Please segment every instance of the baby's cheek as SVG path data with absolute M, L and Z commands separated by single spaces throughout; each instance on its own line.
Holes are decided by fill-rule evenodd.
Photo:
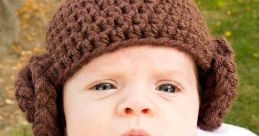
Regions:
M 106 118 L 105 109 L 101 107 L 103 106 L 98 106 L 90 104 L 79 104 L 76 109 L 75 107 L 73 110 L 71 116 L 68 117 L 68 127 L 70 128 L 71 132 L 70 132 L 71 134 L 76 133 L 78 134 L 79 133 L 82 135 L 92 134 L 99 135 L 104 135 L 100 133 L 102 133 L 105 131 L 100 129 L 105 128 L 107 128 L 107 123 Z
M 182 136 L 186 136 L 194 134 L 196 132 L 197 122 L 198 116 L 197 107 L 190 102 L 186 102 L 178 100 L 180 101 L 172 103 L 171 102 L 170 106 L 166 107 L 163 108 L 168 109 L 164 111 L 165 115 L 164 114 L 163 119 L 169 128 L 167 129 L 172 133 L 177 134 Z M 187 130 L 189 131 L 186 131 Z
M 177 106 L 179 110 L 181 116 L 182 115 L 183 117 L 183 121 L 189 122 L 194 124 L 194 123 L 196 124 L 198 118 L 199 106 L 199 102 L 198 95 L 197 97 L 194 93 L 193 95 L 189 97 L 185 97 L 185 99 L 183 99 L 179 102 Z

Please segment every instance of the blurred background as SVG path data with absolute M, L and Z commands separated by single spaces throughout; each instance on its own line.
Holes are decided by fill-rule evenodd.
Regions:
M 45 36 L 46 27 L 51 17 L 63 0 L 0 0 L 0 136 L 32 136 L 31 128 L 31 124 L 27 123 L 24 116 L 18 108 L 17 104 L 14 98 L 14 81 L 19 70 L 28 60 L 31 55 L 44 53 L 46 49 Z M 205 20 L 208 24 L 210 31 L 213 35 L 224 35 L 229 41 L 234 49 L 236 64 L 237 62 L 239 82 L 238 95 L 225 118 L 225 123 L 233 124 L 239 126 L 247 128 L 259 135 L 259 0 L 195 0 L 203 14 Z

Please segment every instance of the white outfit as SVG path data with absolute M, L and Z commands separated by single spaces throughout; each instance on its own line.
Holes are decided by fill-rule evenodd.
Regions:
M 221 127 L 220 127 L 212 131 L 205 131 L 201 129 L 198 126 L 197 131 L 197 135 L 200 136 L 257 136 L 256 134 L 245 128 L 243 128 L 229 124 L 223 123 L 222 122 Z

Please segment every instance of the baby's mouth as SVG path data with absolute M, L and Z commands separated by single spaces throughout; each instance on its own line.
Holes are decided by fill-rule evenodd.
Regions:
M 121 134 L 120 136 L 151 136 L 149 133 L 142 129 L 129 129 L 129 130 Z

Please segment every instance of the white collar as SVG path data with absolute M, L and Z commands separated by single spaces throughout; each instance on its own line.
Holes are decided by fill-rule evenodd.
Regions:
M 253 133 L 249 130 L 248 129 L 236 126 L 230 124 L 222 123 L 220 127 L 212 131 L 207 131 L 203 130 L 198 127 L 197 128 L 197 136 L 257 136 L 257 135 Z

